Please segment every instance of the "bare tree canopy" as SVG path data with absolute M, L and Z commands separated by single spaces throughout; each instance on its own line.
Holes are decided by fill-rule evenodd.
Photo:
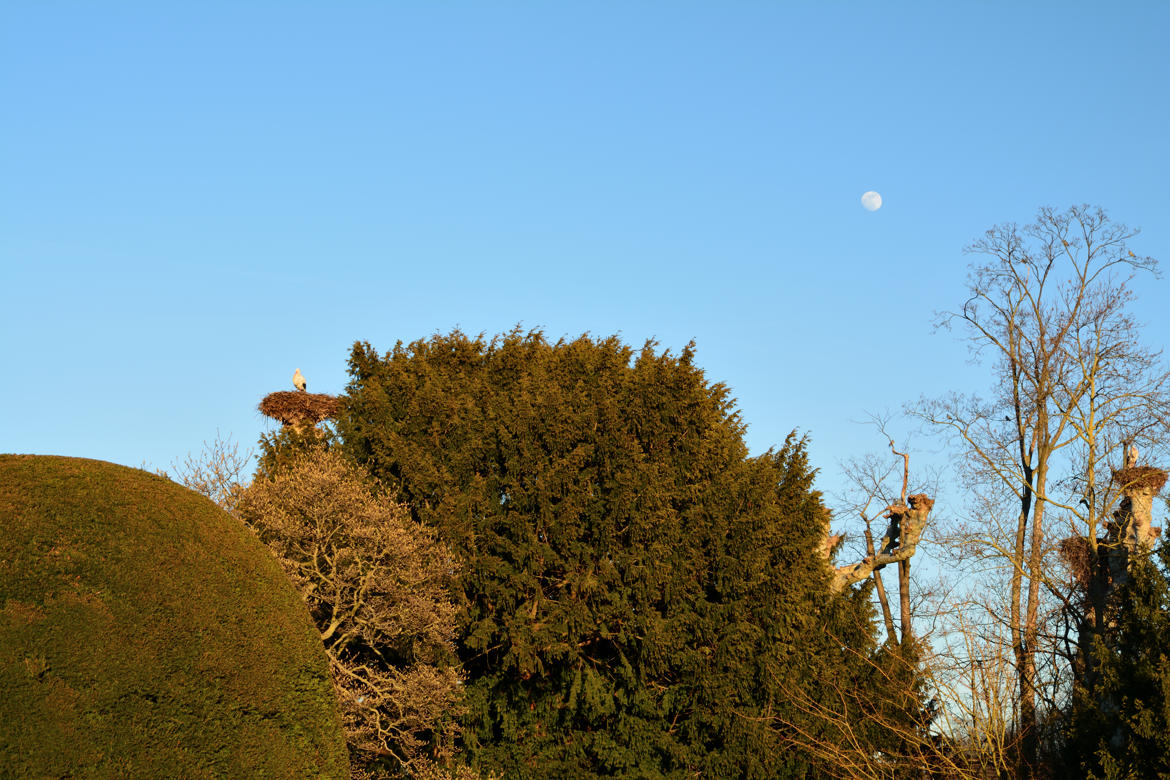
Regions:
M 1072 533 L 1085 539 L 1096 556 L 1098 531 L 1119 504 L 1123 488 L 1111 475 L 1124 463 L 1108 460 L 1119 453 L 1136 461 L 1136 445 L 1155 451 L 1165 445 L 1168 379 L 1159 354 L 1140 346 L 1139 329 L 1129 310 L 1137 283 L 1157 271 L 1155 261 L 1134 251 L 1129 242 L 1138 234 L 1097 208 L 1077 205 L 1064 211 L 1041 207 L 1031 225 L 996 225 L 966 250 L 975 257 L 968 280 L 968 296 L 960 308 L 940 314 L 939 325 L 959 327 L 977 359 L 989 361 L 995 373 L 991 396 L 958 396 L 922 403 L 914 410 L 923 420 L 947 432 L 959 446 L 963 479 L 971 492 L 970 520 L 953 538 L 957 551 L 993 566 L 981 566 L 985 578 L 1001 572 L 1006 579 L 1007 605 L 985 604 L 994 623 L 1003 626 L 1016 678 L 1017 730 L 1022 739 L 1021 776 L 1031 776 L 1035 766 L 1041 720 L 1058 706 L 1062 656 L 1057 624 L 1070 604 L 1069 580 L 1055 552 L 1058 538 Z
M 271 549 L 308 604 L 318 626 L 330 662 L 354 762 L 359 766 L 388 757 L 416 775 L 425 765 L 451 757 L 456 731 L 453 717 L 460 712 L 460 678 L 452 644 L 455 628 L 455 609 L 448 590 L 456 568 L 451 556 L 430 531 L 411 521 L 408 510 L 378 494 L 337 454 L 317 446 L 270 479 L 258 479 L 239 497 L 238 514 Z

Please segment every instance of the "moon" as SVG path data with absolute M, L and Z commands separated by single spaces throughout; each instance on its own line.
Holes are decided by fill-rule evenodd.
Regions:
M 878 210 L 882 205 L 882 197 L 878 192 L 870 190 L 865 192 L 861 197 L 861 203 L 865 209 L 872 212 Z

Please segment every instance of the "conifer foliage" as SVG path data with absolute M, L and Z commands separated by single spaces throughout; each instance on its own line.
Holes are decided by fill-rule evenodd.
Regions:
M 1170 545 L 1163 543 L 1155 555 L 1131 563 L 1130 580 L 1120 588 L 1112 611 L 1111 630 L 1093 640 L 1098 683 L 1092 691 L 1077 687 L 1065 752 L 1068 773 L 1099 779 L 1170 777 L 1170 578 Z
M 369 344 L 355 344 L 350 361 L 351 382 L 337 423 L 340 446 L 410 508 L 416 520 L 435 529 L 461 561 L 459 649 L 467 682 L 466 755 L 478 766 L 510 777 L 695 776 L 762 778 L 835 775 L 814 753 L 794 748 L 810 739 L 868 739 L 854 712 L 834 710 L 835 722 L 790 702 L 837 702 L 842 692 L 869 683 L 875 649 L 872 613 L 864 591 L 832 595 L 821 545 L 828 520 L 802 440 L 791 436 L 779 450 L 750 458 L 743 442 L 743 427 L 726 386 L 707 382 L 689 346 L 677 356 L 648 344 L 638 353 L 615 338 L 549 342 L 538 332 L 514 331 L 489 341 L 455 332 L 396 347 L 382 357 Z

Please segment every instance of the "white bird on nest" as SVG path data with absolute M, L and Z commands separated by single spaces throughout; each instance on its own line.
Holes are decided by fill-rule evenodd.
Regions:
M 306 392 L 307 386 L 306 380 L 299 368 L 297 368 L 293 378 L 293 382 L 296 389 L 302 392 Z

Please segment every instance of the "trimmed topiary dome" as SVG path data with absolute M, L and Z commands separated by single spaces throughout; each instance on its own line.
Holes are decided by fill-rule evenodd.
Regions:
M 0 763 L 11 776 L 238 777 L 348 777 L 348 759 L 322 645 L 301 599 L 263 545 L 246 528 L 206 499 L 162 477 L 105 462 L 65 457 L 2 455 L 0 459 L 0 755 Z

